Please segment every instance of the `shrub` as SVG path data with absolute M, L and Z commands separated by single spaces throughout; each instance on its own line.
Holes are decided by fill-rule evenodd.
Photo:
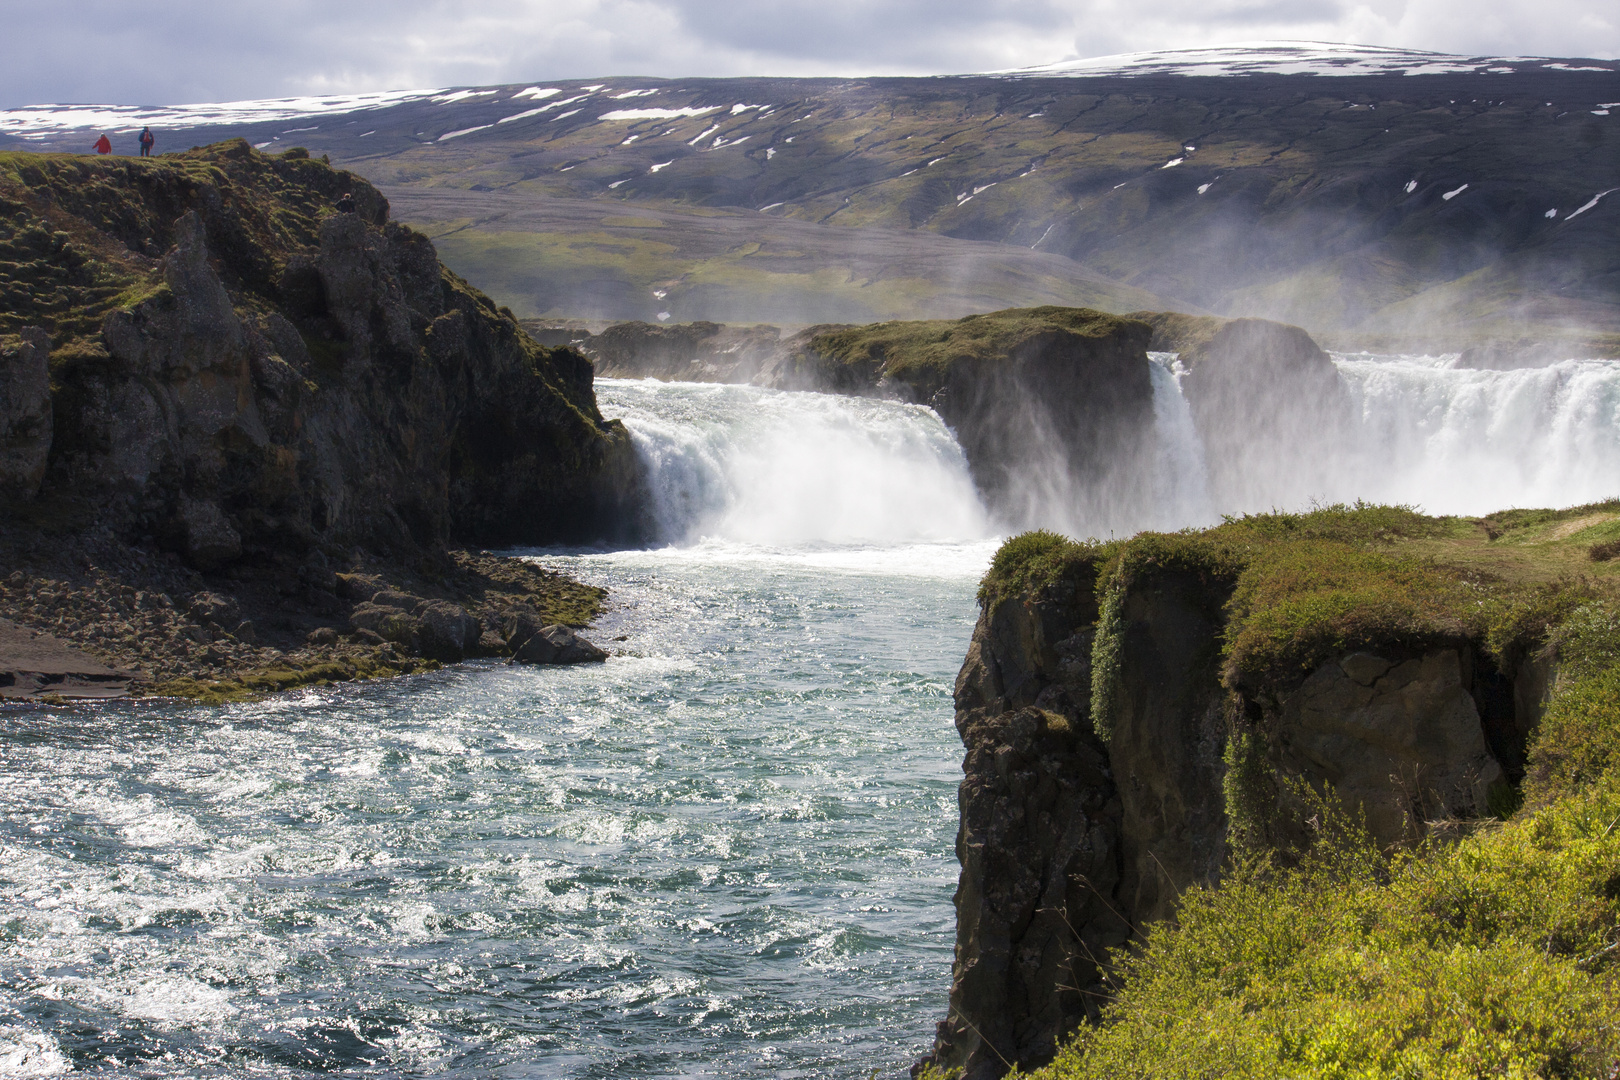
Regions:
M 1347 1077 L 1609 1076 L 1620 1056 L 1620 998 L 1612 974 L 1620 890 L 1613 887 L 1620 862 L 1620 790 L 1608 782 L 1558 805 L 1457 843 L 1384 860 L 1350 830 L 1328 840 L 1296 871 L 1278 871 L 1260 862 L 1238 868 L 1220 888 L 1191 890 L 1184 896 L 1177 923 L 1153 927 L 1141 951 L 1124 962 L 1124 988 L 1097 1028 L 1086 1029 L 1039 1076 L 1072 1080 L 1095 1077 Z
M 1083 587 L 1089 588 L 1098 563 L 1104 558 L 1109 546 L 1093 542 L 1076 542 L 1051 531 L 1039 530 L 1012 537 L 1003 543 L 994 556 L 990 567 L 981 582 L 977 598 L 987 611 L 1008 596 L 1032 594 L 1050 587 L 1066 577 Z

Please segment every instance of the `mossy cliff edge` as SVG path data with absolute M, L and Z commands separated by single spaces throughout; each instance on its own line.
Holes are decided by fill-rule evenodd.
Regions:
M 1232 519 L 1217 528 L 1092 545 L 1037 532 L 1007 541 L 981 586 L 981 615 L 956 687 L 957 725 L 967 749 L 960 798 L 958 934 L 949 1013 L 940 1024 L 930 1067 L 979 1079 L 1049 1065 L 1053 1076 L 1607 1075 L 1620 1058 L 1620 991 L 1611 962 L 1620 939 L 1620 781 L 1620 567 L 1611 559 L 1620 533 L 1620 502 L 1553 511 L 1513 511 L 1474 521 L 1366 505 Z
M 232 581 L 254 579 L 329 622 L 341 614 L 335 571 L 370 571 L 427 595 L 454 596 L 458 570 L 445 545 L 585 541 L 634 532 L 641 477 L 626 429 L 597 411 L 589 361 L 574 351 L 541 347 L 488 298 L 443 267 L 425 236 L 389 220 L 388 202 L 365 181 L 296 150 L 272 157 L 237 140 L 150 159 L 0 153 L 0 538 L 25 594 L 33 576 L 68 589 L 87 569 L 128 565 L 133 591 L 233 591 Z M 235 648 L 234 626 L 220 626 L 207 644 Z

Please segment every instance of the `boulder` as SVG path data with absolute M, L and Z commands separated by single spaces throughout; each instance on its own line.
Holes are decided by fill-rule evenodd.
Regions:
M 508 652 L 514 654 L 531 638 L 540 632 L 543 626 L 547 625 L 535 609 L 524 606 L 515 606 L 507 610 L 502 619 L 500 630 Z
M 558 665 L 605 661 L 608 654 L 564 625 L 552 625 L 541 628 L 515 651 L 511 663 Z
M 423 655 L 446 662 L 458 662 L 476 651 L 482 629 L 481 623 L 460 606 L 449 601 L 434 600 L 421 603 L 414 614 L 418 620 L 420 645 Z
M 38 493 L 44 477 L 53 433 L 49 362 L 50 339 L 46 332 L 36 327 L 27 327 L 21 331 L 22 342 L 17 348 L 0 352 L 0 498 L 31 499 Z
M 426 601 L 421 597 L 398 590 L 384 589 L 373 594 L 369 599 L 374 604 L 395 607 L 415 615 Z
M 335 573 L 337 594 L 344 599 L 355 601 L 370 601 L 383 587 L 383 582 L 378 576 L 360 573 Z
M 195 594 L 189 602 L 187 612 L 191 618 L 204 625 L 211 623 L 221 627 L 235 627 L 241 622 L 240 607 L 235 599 L 220 593 L 209 591 Z
M 351 614 L 351 624 L 357 632 L 372 632 L 382 639 L 416 650 L 420 643 L 421 621 L 398 607 L 369 603 L 358 604 Z

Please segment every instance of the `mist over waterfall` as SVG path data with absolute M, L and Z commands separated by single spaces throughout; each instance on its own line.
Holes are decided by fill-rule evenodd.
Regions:
M 1363 500 L 1414 504 L 1431 513 L 1480 514 L 1512 506 L 1560 506 L 1594 501 L 1620 494 L 1620 362 L 1572 360 L 1537 369 L 1498 371 L 1458 368 L 1455 357 L 1333 355 L 1353 415 L 1311 454 L 1280 452 L 1242 463 L 1245 485 L 1218 489 L 1211 473 L 1235 468 L 1201 437 L 1181 381 L 1186 373 L 1173 352 L 1149 356 L 1153 395 L 1152 429 L 1134 469 L 1109 471 L 1093 480 L 1067 473 L 1055 456 L 1032 444 L 1012 509 L 996 517 L 986 510 L 956 437 L 930 408 L 893 401 L 733 385 L 599 379 L 596 389 L 605 414 L 624 419 L 647 470 L 656 535 L 661 543 L 687 545 L 704 541 L 799 549 L 972 541 L 1033 528 L 1050 528 L 1075 536 L 1104 537 L 1211 525 L 1223 514 L 1305 509 L 1312 503 Z M 1315 402 L 1296 404 L 1306 418 Z
M 1500 371 L 1457 369 L 1451 357 L 1378 357 L 1363 355 L 1335 355 L 1335 363 L 1359 409 L 1359 491 L 1338 496 L 1417 504 L 1432 513 L 1480 514 L 1511 506 L 1567 506 L 1620 495 L 1620 362 L 1569 360 L 1545 368 Z
M 705 539 L 771 546 L 880 545 L 983 539 L 994 532 L 956 440 L 932 409 L 885 400 L 764 389 L 750 386 L 598 380 L 597 393 L 604 414 L 624 419 L 648 472 L 657 535 L 662 542 L 690 543 Z

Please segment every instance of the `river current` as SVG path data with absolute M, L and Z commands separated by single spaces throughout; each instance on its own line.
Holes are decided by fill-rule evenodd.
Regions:
M 550 670 L 476 662 L 401 680 L 306 691 L 224 708 L 149 701 L 58 709 L 0 706 L 0 1076 L 277 1077 L 580 1077 L 897 1075 L 923 1050 L 946 1005 L 954 930 L 956 792 L 962 748 L 952 724 L 951 685 L 976 617 L 974 590 L 1002 532 L 1035 524 L 1101 534 L 1214 521 L 1174 356 L 1154 356 L 1156 449 L 1147 489 L 1106 522 L 991 521 L 978 501 L 956 442 L 931 410 L 902 404 L 734 387 L 599 381 L 603 413 L 625 419 L 650 474 L 663 548 L 531 554 L 612 593 L 592 636 L 616 652 L 606 665 Z M 1604 497 L 1620 463 L 1620 366 L 1573 362 L 1539 372 L 1459 373 L 1444 358 L 1337 358 L 1362 417 L 1363 443 L 1346 451 L 1367 491 L 1323 492 L 1324 497 L 1397 497 L 1467 512 Z M 1495 490 L 1462 483 L 1488 466 Z

